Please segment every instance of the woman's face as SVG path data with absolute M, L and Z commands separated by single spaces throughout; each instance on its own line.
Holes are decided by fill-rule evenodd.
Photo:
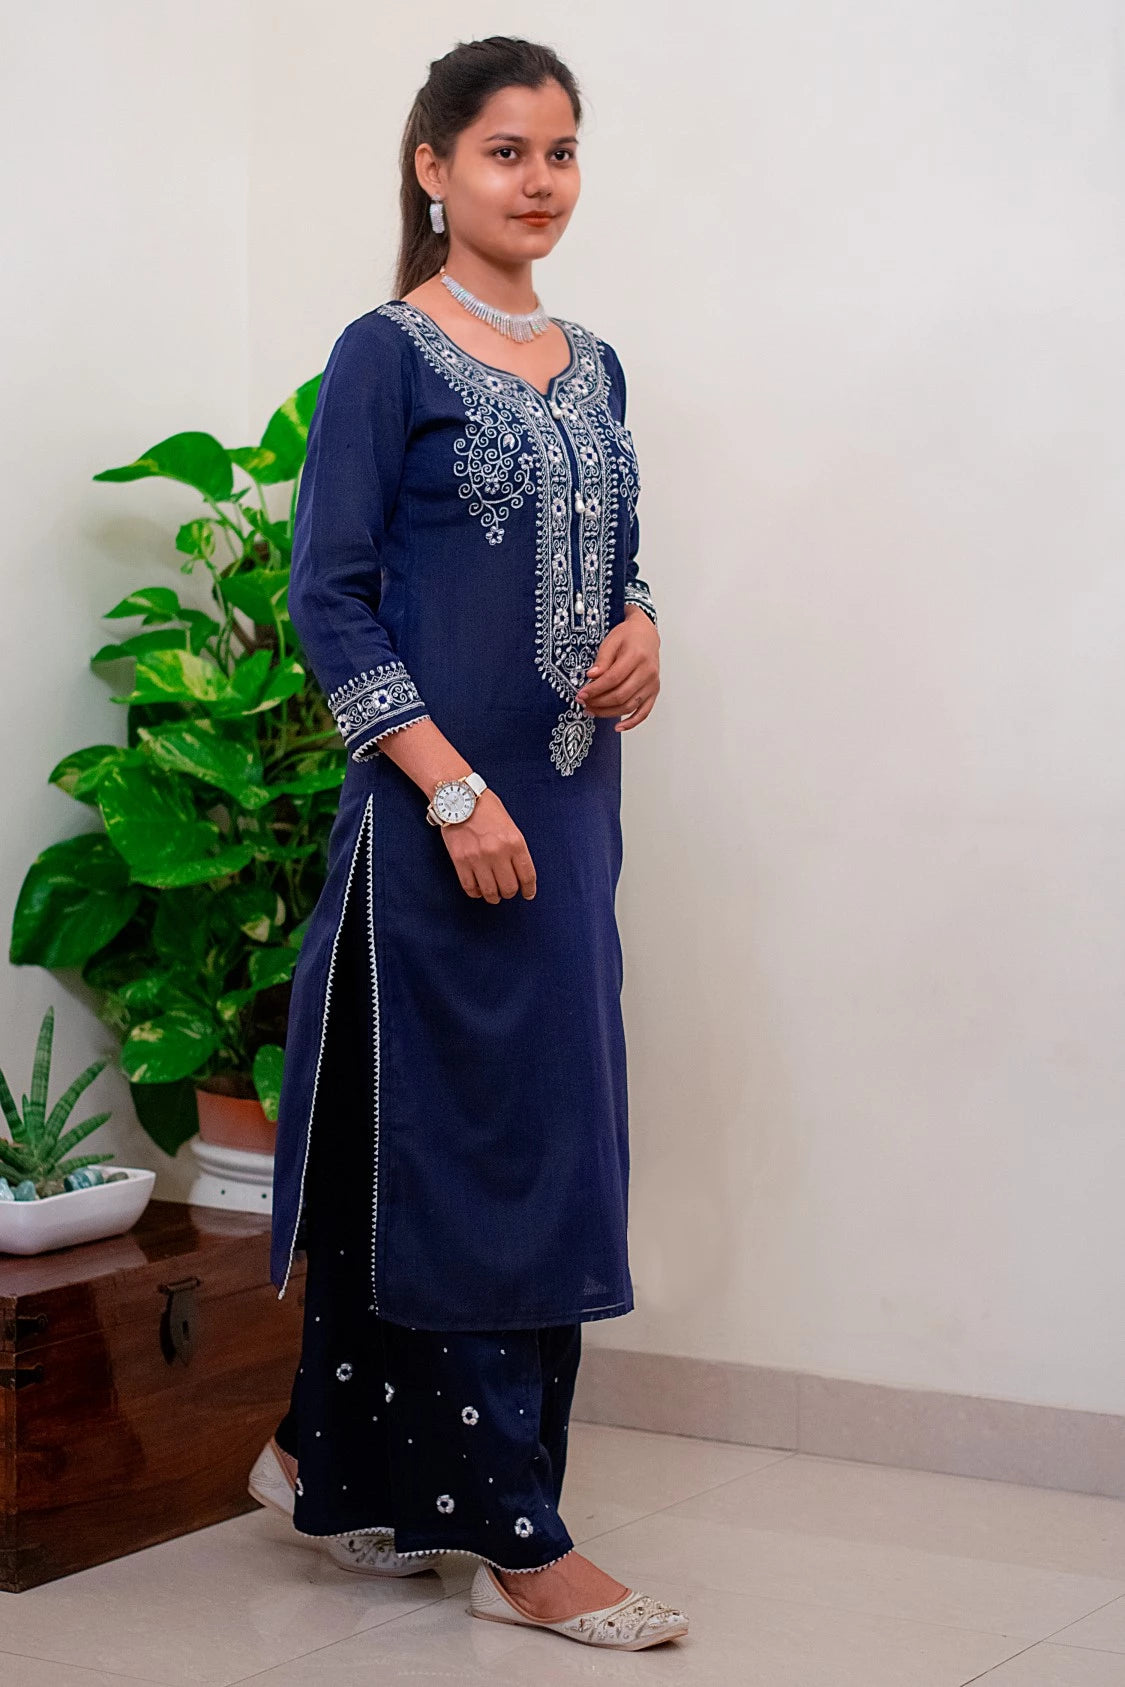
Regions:
M 459 134 L 450 161 L 435 160 L 428 147 L 419 148 L 419 177 L 429 194 L 443 198 L 450 241 L 463 243 L 496 263 L 522 263 L 547 255 L 561 237 L 578 197 L 580 181 L 574 118 L 569 97 L 558 82 L 550 80 L 537 89 L 511 85 L 492 95 L 474 122 Z M 538 214 L 540 221 L 527 221 L 528 214 Z

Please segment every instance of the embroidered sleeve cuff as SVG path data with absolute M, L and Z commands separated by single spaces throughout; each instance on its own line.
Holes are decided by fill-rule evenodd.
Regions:
M 377 741 L 390 732 L 428 716 L 428 711 L 404 665 L 400 662 L 394 662 L 357 675 L 327 696 L 328 705 L 353 760 L 363 760 L 374 754 Z
M 655 625 L 658 625 L 657 613 L 650 589 L 646 583 L 638 578 L 631 583 L 627 584 L 624 591 L 624 603 L 634 603 L 638 605 Z

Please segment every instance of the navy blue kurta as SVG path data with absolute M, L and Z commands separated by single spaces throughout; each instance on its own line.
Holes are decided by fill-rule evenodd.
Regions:
M 634 1306 L 627 1245 L 629 1155 L 625 1048 L 620 1003 L 623 968 L 614 899 L 621 866 L 621 741 L 612 717 L 589 717 L 573 699 L 604 637 L 632 600 L 656 622 L 650 587 L 638 576 L 638 461 L 625 421 L 625 377 L 613 348 L 576 323 L 555 318 L 572 348 L 569 366 L 542 392 L 525 379 L 469 356 L 424 311 L 395 299 L 350 322 L 334 344 L 319 390 L 297 502 L 289 612 L 351 755 L 329 846 L 329 870 L 294 973 L 275 1163 L 271 1279 L 284 1296 L 304 1214 L 310 1133 L 363 1132 L 370 1164 L 370 1299 L 381 1318 L 423 1330 L 517 1329 L 621 1316 Z M 466 895 L 418 786 L 379 749 L 384 736 L 428 715 L 495 791 L 524 835 L 537 872 L 537 895 L 490 902 Z M 344 1071 L 325 1072 L 341 1041 L 326 1037 L 342 943 L 365 947 L 370 1000 L 345 1004 L 357 1024 Z

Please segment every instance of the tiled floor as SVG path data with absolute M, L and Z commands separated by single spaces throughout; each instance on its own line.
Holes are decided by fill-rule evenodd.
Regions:
M 406 1682 L 498 1687 L 591 1681 L 704 1683 L 735 1687 L 950 1687 L 981 1680 L 989 1687 L 1125 1687 L 1125 1501 L 574 1423 L 562 1512 L 576 1543 L 619 1579 L 684 1607 L 693 1622 L 689 1636 L 633 1655 L 589 1649 L 557 1635 L 472 1620 L 463 1609 L 475 1559 L 450 1555 L 440 1573 L 378 1582 L 339 1570 L 274 1514 L 261 1511 L 21 1594 L 0 1596 L 0 1687 L 119 1687 L 129 1681 L 176 1687 L 393 1687 Z

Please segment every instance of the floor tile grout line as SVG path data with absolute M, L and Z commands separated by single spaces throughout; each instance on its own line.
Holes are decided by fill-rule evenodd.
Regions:
M 980 1629 L 974 1626 L 941 1623 L 922 1617 L 904 1617 L 891 1610 L 884 1611 L 879 1610 L 866 1613 L 889 1619 L 921 1624 L 925 1626 L 952 1630 L 955 1632 L 970 1633 L 1003 1637 L 1004 1630 Z M 815 1599 L 788 1599 L 784 1596 L 760 1593 L 752 1593 L 752 1597 L 776 1601 L 808 1605 L 821 1609 L 831 1609 L 850 1612 L 864 1612 L 867 1608 L 848 1604 L 840 1605 Z M 620 1524 L 578 1543 L 579 1549 L 598 1540 L 604 1540 L 616 1532 L 633 1527 L 637 1524 L 653 1518 L 683 1502 L 677 1501 L 672 1506 L 661 1508 L 631 1522 Z M 1064 1632 L 1065 1628 L 1086 1619 L 1105 1607 L 1100 1605 L 1072 1618 L 1060 1629 L 1034 1639 L 1028 1643 L 1034 1645 L 1053 1643 L 1054 1634 Z M 1014 1562 L 1010 1560 L 985 1558 L 966 1560 L 971 1563 L 996 1564 Z M 712 1587 L 713 1591 L 730 1594 L 731 1590 L 718 1588 L 704 1577 L 696 1577 L 702 1585 Z M 1111 1597 L 1106 1603 L 1110 1605 L 1125 1597 L 1125 1580 L 1121 1592 Z M 834 1536 L 830 1539 L 860 1545 L 865 1543 L 853 1541 L 851 1537 L 841 1536 Z M 1067 1576 L 1082 1576 L 1084 1572 L 1051 1571 L 1051 1573 Z M 1080 1649 L 1105 1651 L 1105 1648 L 1080 1647 L 1076 1642 L 1071 1649 Z M 942 1552 L 934 1555 L 945 1557 L 962 1557 L 963 1555 Z M 1016 1563 L 1014 1568 L 1043 1568 L 1036 1566 L 1022 1566 Z M 917 1548 L 913 1550 L 929 1553 L 933 1549 Z M 1121 1656 L 1125 1654 L 1115 1653 L 1110 1650 L 1109 1655 Z M 705 1521 L 700 1519 L 688 1519 L 688 1521 Z M 717 1486 L 721 1487 L 728 1485 L 724 1483 Z
M 808 1598 L 800 1598 L 777 1594 L 756 1593 L 751 1596 L 768 1604 L 870 1617 L 874 1620 L 899 1623 L 916 1628 L 984 1638 L 1005 1640 L 1009 1637 L 1004 1630 L 978 1627 L 970 1624 L 948 1623 L 918 1616 L 906 1616 L 894 1611 L 868 1610 L 862 1607 Z M 1014 1657 L 1037 1646 L 1054 1643 L 1050 1635 L 1028 1640 L 1009 1656 Z M 722 1597 L 730 1597 L 730 1590 L 718 1587 L 705 1577 L 693 1577 L 696 1584 Z M 440 1605 L 450 1598 L 467 1595 L 468 1587 L 461 1587 L 441 1596 L 430 1603 Z M 1071 1648 L 1100 1651 L 1105 1655 L 1116 1656 L 1122 1655 L 1099 1647 Z M 414 1615 L 416 1611 L 398 1613 L 386 1623 Z M 998 1668 L 1009 1659 L 1003 1659 L 988 1669 Z M 226 1687 L 243 1687 L 239 1682 L 226 1684 Z M 968 1687 L 968 1683 L 960 1683 L 957 1687 Z M 1011 1637 L 1018 1642 L 1022 1637 Z
M 896 1612 L 870 1611 L 850 1605 L 840 1605 L 812 1599 L 803 1599 L 767 1594 L 753 1594 L 755 1598 L 772 1605 L 867 1616 L 875 1620 L 899 1623 L 915 1628 L 993 1639 L 1006 1639 L 1004 1631 L 933 1621 L 922 1617 L 904 1616 Z M 250 1675 L 218 1684 L 204 1684 L 204 1687 L 246 1687 L 256 1679 L 275 1669 L 313 1657 L 317 1652 L 326 1651 L 358 1635 L 388 1628 L 398 1622 L 417 1616 L 420 1611 L 440 1606 L 457 1597 L 467 1598 L 470 1586 L 463 1585 L 371 1625 L 289 1659 L 282 1660 Z M 1028 1651 L 1049 1642 L 1049 1636 L 1031 1640 L 989 1668 L 986 1674 Z M 700 1586 L 720 1596 L 730 1597 L 730 1590 L 717 1587 L 703 1578 L 694 1578 Z M 973 1676 L 956 1686 L 966 1687 L 983 1677 Z M 168 1687 L 168 1683 L 154 1683 L 151 1687 Z M 1109 1657 L 1121 1654 L 1102 1652 Z M 466 1553 L 467 1558 L 476 1558 L 472 1553 Z M 141 1687 L 150 1687 L 149 1682 L 143 1682 Z
M 1005 1668 L 1012 1662 L 1019 1657 L 1035 1650 L 1043 1642 L 1039 1641 L 1032 1641 L 1029 1645 L 1021 1647 L 981 1672 L 965 1679 L 957 1687 L 972 1687 L 973 1683 L 985 1680 L 997 1670 Z
M 608 1529 L 586 1538 L 586 1543 L 602 1538 L 620 1528 L 629 1527 L 648 1520 L 689 1501 L 718 1491 L 723 1488 L 736 1482 L 755 1477 L 762 1471 L 773 1468 L 778 1464 L 792 1458 L 794 1454 L 786 1451 L 781 1453 L 778 1457 L 755 1469 L 695 1491 L 678 1499 L 635 1518 L 628 1523 L 614 1525 Z
M 629 1522 L 615 1525 L 576 1544 L 578 1550 L 599 1540 L 604 1540 L 620 1530 L 630 1528 L 658 1516 L 688 1501 L 757 1475 L 762 1471 L 773 1469 L 777 1464 L 798 1456 L 798 1452 L 785 1450 L 778 1458 L 760 1466 L 755 1470 L 734 1477 L 692 1494 L 683 1499 L 671 1502 Z M 902 1617 L 893 1612 L 874 1612 L 870 1615 L 881 1615 L 890 1619 L 920 1624 L 927 1627 L 945 1629 L 958 1633 L 964 1633 L 1003 1637 L 1003 1631 L 970 1627 L 958 1624 L 937 1623 L 925 1618 Z M 1030 1647 L 1052 1643 L 1054 1634 L 1063 1633 L 1065 1629 L 1125 1597 L 1125 1582 L 1122 1582 L 1122 1592 L 1114 1595 L 1102 1605 L 1097 1606 L 1071 1619 L 1058 1630 L 1029 1642 Z M 855 1613 L 863 1608 L 849 1605 L 836 1605 L 817 1600 L 793 1600 L 769 1594 L 755 1594 L 754 1597 L 784 1603 L 813 1606 L 819 1609 L 831 1609 Z M 1076 1645 L 1073 1649 L 1101 1651 L 1110 1656 L 1122 1655 L 1109 1650 L 1089 1647 L 1081 1648 Z M 970 1562 L 993 1563 L 1012 1562 L 1008 1560 L 986 1558 L 982 1560 L 970 1560 Z M 864 1461 L 844 1460 L 839 1462 L 861 1465 Z M 1055 1573 L 1078 1576 L 1084 1572 L 1055 1572 Z M 964 1555 L 943 1553 L 939 1556 L 959 1557 Z M 712 1586 L 705 1578 L 700 1578 L 703 1586 Z M 847 1541 L 852 1537 L 832 1537 Z M 1017 1657 L 1026 1647 L 1011 1655 Z M 933 1549 L 922 1548 L 917 1550 L 927 1552 Z M 975 1681 L 980 1677 L 971 1677 L 969 1681 Z M 959 1687 L 969 1687 L 967 1682 Z M 714 1588 L 717 1593 L 725 1590 Z M 997 1665 L 989 1668 L 1001 1667 Z
M 1044 1639 L 1041 1643 L 1072 1644 L 1074 1649 L 1106 1651 L 1106 1648 L 1083 1646 L 1082 1642 L 1070 1643 L 1056 1641 L 1054 1636 L 1066 1633 L 1067 1629 L 1087 1620 L 1092 1616 L 1114 1604 L 1125 1600 L 1125 1583 L 1121 1592 L 1078 1616 L 1072 1619 Z M 1112 1647 L 1109 1654 L 1114 1655 Z
M 244 1687 L 271 1672 L 313 1658 L 319 1653 L 331 1650 L 361 1635 L 374 1633 L 388 1627 L 405 1618 L 416 1616 L 419 1611 L 441 1606 L 456 1594 L 452 1591 L 421 1601 L 417 1605 L 347 1634 L 289 1658 L 278 1660 L 250 1674 L 216 1684 L 196 1684 L 196 1687 Z M 468 1587 L 458 1590 L 463 1596 L 467 1595 Z M 167 1684 L 157 1683 L 152 1687 L 167 1687 Z M 142 1687 L 149 1687 L 149 1683 L 142 1683 Z
M 1125 1652 L 1106 1647 L 1100 1647 L 1079 1643 L 1068 1643 L 1059 1641 L 1050 1636 L 1037 1644 L 1044 1645 L 1053 1645 L 1061 1649 L 1071 1651 L 1089 1651 L 1099 1655 L 1125 1659 Z
M 70 1663 L 54 1657 L 44 1657 L 38 1654 L 16 1651 L 6 1646 L 0 1648 L 0 1660 L 10 1657 L 90 1675 L 96 1675 L 116 1681 L 133 1683 L 137 1687 L 176 1687 L 178 1685 L 156 1677 L 124 1674 L 120 1671 L 86 1664 Z
M 674 1440 L 704 1447 L 723 1447 L 746 1452 L 775 1453 L 784 1456 L 792 1456 L 800 1452 L 799 1448 L 776 1447 L 754 1442 L 732 1441 L 728 1438 L 693 1435 L 680 1431 L 655 1429 L 627 1424 L 617 1424 L 577 1418 L 572 1418 L 571 1423 L 583 1429 L 607 1430 L 623 1434 L 650 1436 L 664 1440 Z
M 818 1457 L 818 1455 L 801 1454 L 798 1449 L 781 1451 L 778 1458 L 773 1459 L 751 1471 L 745 1472 L 663 1506 L 632 1520 L 632 1522 L 614 1525 L 609 1529 L 587 1538 L 588 1542 L 601 1539 L 621 1528 L 627 1528 L 651 1518 L 710 1493 L 714 1493 L 737 1482 L 755 1477 L 761 1472 L 775 1468 L 777 1464 L 798 1457 Z M 1076 1577 L 1096 1574 L 1093 1572 L 1065 1570 L 1058 1570 L 1053 1566 L 1028 1566 L 1032 1568 L 1048 1569 L 1053 1573 Z M 869 1468 L 868 1461 L 852 1460 L 839 1458 L 826 1460 L 826 1462 L 846 1464 L 856 1468 Z M 1012 1563 L 1019 1567 L 1018 1561 L 987 1557 L 982 1559 L 978 1558 L 969 1558 L 969 1562 L 978 1563 Z M 1070 1619 L 1070 1623 L 1063 1625 L 1063 1629 L 1103 1609 L 1104 1605 L 1098 1605 L 1080 1616 Z M 1117 1600 L 1125 1597 L 1125 1577 L 1121 1582 L 1122 1591 L 1112 1596 L 1105 1604 L 1112 1604 Z M 873 1468 L 883 1469 L 888 1468 L 902 1469 L 908 1473 L 913 1473 L 913 1467 L 887 1467 L 881 1465 Z M 949 1557 L 963 1557 L 967 1555 L 942 1551 L 938 1555 Z M 849 1541 L 855 1538 L 848 1536 L 829 1536 L 836 1540 Z M 1115 1578 L 1105 1576 L 1098 1572 L 1097 1578 L 1111 1581 Z M 1053 1493 L 1059 1491 L 1052 1489 L 1038 1489 L 1034 1491 Z M 937 1550 L 930 1548 L 915 1548 L 914 1550 L 929 1552 Z M 1035 1488 L 1034 1484 L 1015 1484 L 1022 1487 L 1027 1486 Z M 1046 1643 L 1048 1636 L 1034 1644 Z M 989 1480 L 975 1477 L 967 1480 Z M 923 1472 L 920 1474 L 949 1474 Z M 977 1632 L 996 1632 L 986 1630 Z
M 1069 1496 L 1075 1500 L 1094 1500 L 1125 1506 L 1125 1494 L 1112 1494 L 1086 1489 L 1069 1488 L 1030 1482 L 1011 1476 L 999 1476 L 971 1470 L 950 1470 L 921 1465 L 892 1463 L 877 1459 L 862 1459 L 844 1454 L 819 1453 L 808 1449 L 791 1449 L 795 1455 L 825 1464 L 859 1467 L 909 1475 L 928 1476 L 956 1482 L 983 1483 L 1033 1493 Z

